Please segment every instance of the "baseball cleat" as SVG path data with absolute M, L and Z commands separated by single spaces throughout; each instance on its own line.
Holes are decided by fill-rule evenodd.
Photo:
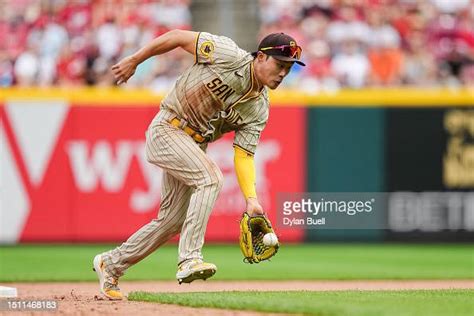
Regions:
M 205 280 L 213 276 L 216 272 L 217 268 L 214 264 L 210 263 L 202 262 L 204 261 L 198 259 L 194 259 L 185 262 L 180 265 L 177 272 L 176 277 L 179 283 L 179 284 L 186 283 L 190 283 L 195 280 L 200 279 Z
M 118 285 L 118 279 L 111 276 L 109 274 L 105 269 L 105 265 L 100 255 L 96 255 L 93 262 L 94 267 L 93 269 L 97 274 L 99 280 L 101 293 L 105 295 L 108 299 L 113 300 L 122 300 L 123 296 Z

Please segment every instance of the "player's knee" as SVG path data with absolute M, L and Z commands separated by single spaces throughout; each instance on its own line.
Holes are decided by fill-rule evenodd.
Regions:
M 215 168 L 211 171 L 210 171 L 204 179 L 203 184 L 205 186 L 210 186 L 214 188 L 219 191 L 220 191 L 223 185 L 224 179 L 223 175 L 219 168 Z

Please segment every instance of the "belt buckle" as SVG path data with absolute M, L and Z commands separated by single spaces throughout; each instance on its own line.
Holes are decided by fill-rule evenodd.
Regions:
M 188 126 L 188 122 L 184 119 L 174 116 L 169 122 L 173 125 L 175 124 L 171 123 L 175 120 L 178 120 L 179 122 L 176 127 L 177 127 L 182 130 L 192 138 L 195 142 L 200 143 L 200 144 L 205 142 L 206 138 L 202 136 L 199 132 Z
M 179 120 L 180 120 L 179 125 L 178 127 L 183 130 L 187 127 L 188 123 L 185 119 L 176 118 Z

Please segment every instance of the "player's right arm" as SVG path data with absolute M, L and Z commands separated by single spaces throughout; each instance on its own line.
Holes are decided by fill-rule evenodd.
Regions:
M 137 66 L 148 58 L 165 53 L 179 47 L 192 54 L 195 54 L 196 42 L 199 33 L 197 32 L 176 29 L 168 32 L 156 38 L 134 54 L 123 59 L 116 64 L 112 66 L 112 71 L 117 82 L 117 84 L 126 83 L 129 78 L 134 74 Z

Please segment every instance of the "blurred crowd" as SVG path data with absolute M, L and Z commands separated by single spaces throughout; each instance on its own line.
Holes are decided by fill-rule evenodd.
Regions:
M 0 0 L 0 86 L 4 87 L 13 85 L 28 86 L 49 86 L 53 85 L 68 86 L 94 85 L 99 86 L 109 86 L 115 84 L 109 69 L 115 62 L 132 53 L 156 37 L 172 29 L 191 29 L 191 18 L 188 0 L 139 1 L 121 0 Z M 168 89 L 180 72 L 192 63 L 192 59 L 179 49 L 172 53 L 161 56 L 158 63 L 156 59 L 150 59 L 142 64 L 128 83 L 127 87 L 145 86 L 159 91 Z
M 287 85 L 310 91 L 330 91 L 344 87 L 354 88 L 367 87 L 413 85 L 424 87 L 474 85 L 474 0 L 355 0 L 281 1 L 261 0 L 261 17 L 262 21 L 261 36 L 269 32 L 282 31 L 293 35 L 303 49 L 303 55 L 308 67 L 295 69 L 289 78 L 285 79 Z
M 258 39 L 271 32 L 286 32 L 292 35 L 303 48 L 303 59 L 308 67 L 296 66 L 284 83 L 285 87 L 297 87 L 311 92 L 332 91 L 345 87 L 352 88 L 383 86 L 415 85 L 424 87 L 474 85 L 474 0 L 260 0 L 261 29 Z M 114 84 L 109 68 L 118 60 L 132 53 L 155 37 L 175 28 L 191 29 L 190 0 L 73 0 L 0 0 L 0 87 L 37 85 L 42 86 L 58 85 L 63 86 L 92 85 L 109 86 Z M 193 62 L 181 49 L 144 62 L 129 82 L 127 87 L 148 87 L 159 92 L 169 89 L 178 75 Z

